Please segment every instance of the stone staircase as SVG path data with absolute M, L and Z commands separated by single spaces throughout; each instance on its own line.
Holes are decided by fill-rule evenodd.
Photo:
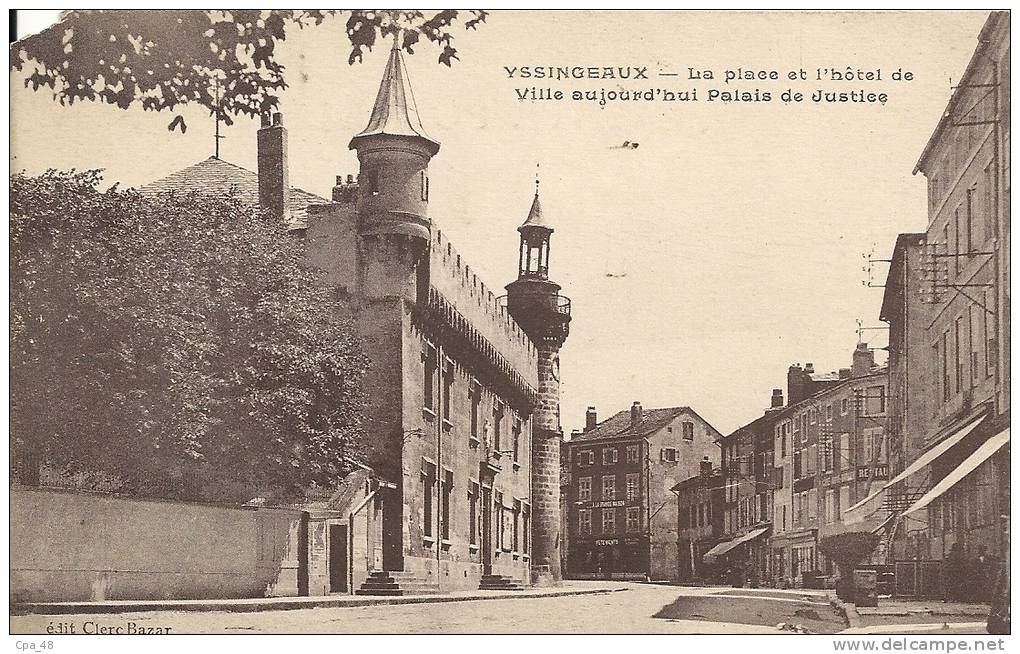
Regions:
M 521 583 L 509 576 L 488 574 L 483 576 L 478 590 L 488 590 L 515 591 L 524 590 L 524 586 Z
M 417 577 L 413 573 L 400 571 L 373 571 L 362 585 L 355 591 L 355 595 L 384 596 L 395 596 L 429 594 L 434 594 L 440 592 L 437 584 L 426 582 Z

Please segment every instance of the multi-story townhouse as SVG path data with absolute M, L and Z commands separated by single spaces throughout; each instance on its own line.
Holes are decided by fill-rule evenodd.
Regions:
M 905 447 L 895 477 L 877 491 L 897 514 L 896 559 L 975 565 L 974 572 L 961 577 L 982 579 L 992 573 L 973 562 L 1006 559 L 1009 553 L 1010 269 L 1010 108 L 1009 12 L 991 12 L 981 31 L 976 48 L 914 170 L 926 176 L 928 189 L 928 226 L 923 234 L 901 234 L 893 252 L 881 317 L 890 324 L 890 375 L 898 396 L 894 428 Z M 943 595 L 939 574 L 932 574 L 930 587 L 915 589 L 918 594 Z M 986 597 L 992 583 L 987 579 L 970 594 Z
M 775 454 L 772 553 L 772 577 L 775 583 L 785 585 L 820 583 L 816 577 L 835 575 L 834 565 L 817 551 L 820 538 L 847 531 L 882 530 L 887 528 L 887 514 L 880 503 L 869 512 L 856 514 L 851 522 L 842 514 L 889 477 L 889 440 L 886 426 L 888 403 L 886 368 L 875 366 L 873 351 L 860 342 L 854 352 L 852 368 L 841 370 L 835 383 L 799 402 L 789 405 L 775 416 L 773 431 Z M 884 546 L 872 557 L 885 561 Z
M 688 406 L 644 410 L 638 401 L 632 407 L 600 423 L 594 408 L 589 408 L 585 431 L 568 441 L 569 478 L 566 523 L 569 544 L 567 576 L 578 578 L 597 576 L 666 580 L 677 580 L 678 535 L 676 497 L 671 490 L 678 482 L 700 473 L 701 461 L 717 462 L 719 432 Z
M 672 488 L 677 497 L 678 553 L 678 581 L 683 583 L 719 581 L 719 570 L 713 563 L 705 561 L 704 554 L 719 543 L 724 537 L 723 521 L 724 515 L 724 477 L 721 470 L 712 466 L 711 460 L 703 459 L 699 475 L 681 481 Z

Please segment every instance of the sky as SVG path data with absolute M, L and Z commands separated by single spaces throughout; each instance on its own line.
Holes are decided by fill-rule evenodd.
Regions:
M 639 400 L 645 408 L 690 405 L 724 434 L 761 415 L 775 386 L 784 388 L 788 365 L 811 362 L 819 372 L 848 367 L 857 339 L 857 320 L 876 328 L 883 289 L 864 286 L 867 252 L 887 259 L 897 234 L 926 228 L 925 179 L 911 173 L 975 47 L 986 12 L 496 12 L 476 31 L 454 30 L 460 60 L 449 68 L 436 63 L 437 50 L 421 46 L 407 62 L 422 122 L 443 147 L 430 164 L 430 215 L 491 289 L 497 289 L 517 277 L 518 225 L 527 217 L 539 162 L 543 211 L 554 227 L 549 274 L 572 300 L 571 334 L 561 353 L 562 419 L 565 432 L 583 426 L 585 407 L 595 405 L 601 420 Z M 15 75 L 12 79 L 12 171 L 104 168 L 107 181 L 138 186 L 209 157 L 213 151 L 213 121 L 204 110 L 187 111 L 188 133 L 168 132 L 171 115 L 89 104 L 61 107 L 46 93 L 27 90 Z M 278 52 L 290 75 L 281 106 L 289 130 L 290 183 L 328 198 L 335 176 L 357 173 L 357 160 L 346 144 L 367 122 L 387 53 L 381 46 L 351 67 L 341 21 L 290 35 Z M 686 68 L 771 70 L 847 68 L 883 71 L 883 82 L 800 82 L 803 91 L 869 88 L 889 94 L 887 104 L 705 102 L 707 88 L 781 91 L 784 81 L 690 82 Z M 515 88 L 614 89 L 619 84 L 635 89 L 699 87 L 700 102 L 608 104 L 517 100 Z M 508 78 L 504 66 L 648 66 L 649 81 L 575 80 L 541 84 Z M 255 122 L 243 118 L 224 131 L 221 158 L 255 170 Z M 868 330 L 864 339 L 878 349 L 886 345 L 885 331 Z M 914 73 L 911 83 L 888 79 L 897 68 Z M 887 270 L 876 263 L 874 283 L 882 284 Z M 21 26 L 51 19 L 42 11 Z M 637 149 L 613 147 L 626 141 L 639 143 Z M 657 77 L 657 71 L 682 73 L 680 77 Z

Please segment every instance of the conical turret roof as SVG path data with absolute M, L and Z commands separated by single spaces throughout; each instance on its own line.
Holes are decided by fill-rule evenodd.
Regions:
M 544 218 L 538 192 L 537 189 L 526 221 L 517 230 L 522 231 L 528 228 L 538 228 L 547 230 L 552 232 L 553 228 Z
M 429 136 L 422 125 L 418 112 L 397 36 L 394 40 L 379 89 L 368 124 L 363 130 L 352 138 L 350 147 L 354 148 L 358 139 L 365 137 L 380 135 L 402 136 L 423 139 L 435 153 L 440 147 L 440 143 Z

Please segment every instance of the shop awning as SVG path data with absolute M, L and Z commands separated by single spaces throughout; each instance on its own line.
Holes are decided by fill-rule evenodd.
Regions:
M 764 534 L 769 529 L 767 527 L 754 530 L 735 539 L 729 541 L 725 541 L 716 545 L 704 554 L 704 557 L 715 557 L 720 556 L 730 551 L 741 544 L 747 542 Z
M 984 462 L 1009 441 L 1011 431 L 1007 428 L 986 441 L 973 453 L 904 512 L 908 514 L 923 509 Z
M 896 517 L 896 513 L 890 513 L 880 524 L 871 530 L 871 534 L 877 534 L 883 531 Z
M 882 485 L 868 496 L 843 511 L 845 521 L 852 519 L 851 512 L 862 514 L 866 512 L 860 510 L 891 486 L 904 480 L 921 470 L 958 443 L 983 422 L 985 416 L 983 415 L 960 428 L 923 453 L 900 473 Z

